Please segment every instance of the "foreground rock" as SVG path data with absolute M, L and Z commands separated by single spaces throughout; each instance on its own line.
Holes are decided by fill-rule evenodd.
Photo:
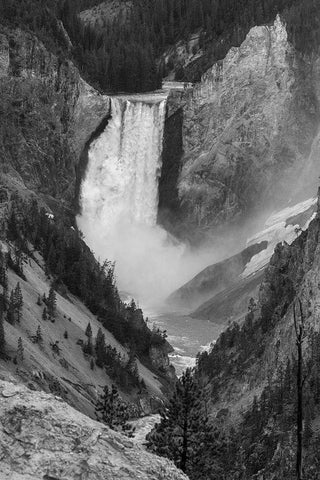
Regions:
M 2 480 L 35 480 L 39 479 L 64 480 L 80 479 L 95 480 L 136 480 L 187 480 L 186 476 L 175 467 L 171 462 L 147 453 L 135 444 L 133 440 L 127 438 L 92 420 L 76 411 L 57 397 L 40 392 L 34 392 L 21 385 L 0 381 L 0 468 Z

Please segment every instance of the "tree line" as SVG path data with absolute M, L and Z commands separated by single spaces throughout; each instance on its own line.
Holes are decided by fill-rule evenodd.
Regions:
M 2 24 L 32 30 L 49 48 L 60 56 L 72 58 L 76 62 L 85 78 L 99 89 L 109 92 L 129 91 L 134 92 L 153 90 L 160 86 L 162 77 L 167 74 L 165 64 L 159 60 L 161 56 L 169 46 L 181 40 L 186 42 L 192 32 L 200 32 L 200 46 L 204 54 L 197 61 L 178 73 L 179 79 L 195 81 L 199 79 L 202 73 L 216 61 L 223 58 L 232 46 L 238 46 L 243 40 L 251 27 L 273 21 L 277 13 L 281 13 L 288 26 L 289 37 L 296 47 L 304 52 L 309 52 L 319 47 L 320 38 L 318 0 L 306 0 L 302 3 L 298 0 L 177 0 L 132 0 L 125 20 L 121 16 L 110 19 L 105 18 L 102 26 L 100 18 L 96 25 L 89 24 L 85 25 L 80 21 L 79 12 L 101 2 L 93 0 L 55 0 L 2 0 L 0 8 L 0 16 Z M 58 21 L 61 20 L 69 35 L 73 46 L 71 50 Z

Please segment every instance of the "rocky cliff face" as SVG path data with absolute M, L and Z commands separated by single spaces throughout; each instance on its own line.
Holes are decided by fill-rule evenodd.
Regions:
M 147 480 L 187 480 L 186 476 L 181 472 L 168 460 L 151 455 L 135 444 L 133 440 L 127 438 L 94 421 L 74 410 L 57 397 L 43 393 L 31 391 L 25 387 L 8 382 L 0 381 L 0 466 L 2 479 L 27 480 L 66 480 L 81 479 Z
M 3 28 L 0 37 L 0 85 L 3 104 L 1 112 L 1 144 L 0 153 L 7 181 L 17 180 L 28 188 L 49 195 L 62 197 L 69 200 L 73 198 L 76 175 L 75 170 L 81 153 L 90 137 L 104 118 L 108 117 L 110 101 L 109 97 L 101 95 L 83 81 L 76 67 L 69 60 L 61 60 L 46 50 L 44 46 L 34 35 L 18 30 L 11 31 Z
M 224 60 L 216 64 L 204 74 L 200 83 L 185 97 L 183 130 L 184 154 L 178 188 L 182 214 L 185 221 L 201 228 L 242 218 L 252 210 L 258 210 L 275 201 L 280 202 L 288 199 L 287 191 L 297 187 L 297 177 L 305 186 L 310 180 L 310 171 L 316 176 L 319 169 L 316 162 L 319 152 L 319 88 L 320 82 L 319 57 L 301 58 L 289 43 L 285 26 L 278 16 L 273 26 L 256 27 L 251 29 L 242 45 L 231 49 Z
M 293 306 L 300 298 L 304 315 L 307 335 L 305 342 L 305 361 L 308 357 L 309 342 L 313 332 L 320 332 L 319 315 L 320 296 L 319 292 L 320 278 L 320 222 L 318 205 L 318 214 L 305 231 L 290 245 L 285 242 L 277 246 L 263 277 L 258 292 L 258 300 L 257 305 L 248 315 L 241 333 L 236 332 L 234 342 L 223 347 L 225 357 L 222 364 L 220 374 L 216 379 L 215 385 L 219 385 L 219 400 L 214 404 L 215 409 L 230 407 L 230 417 L 240 414 L 240 409 L 252 402 L 254 395 L 260 396 L 262 389 L 267 383 L 276 378 L 280 369 L 285 367 L 288 361 L 296 356 L 296 340 L 294 327 Z

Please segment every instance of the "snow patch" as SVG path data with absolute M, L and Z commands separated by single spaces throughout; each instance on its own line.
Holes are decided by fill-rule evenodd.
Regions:
M 284 209 L 273 214 L 266 220 L 264 229 L 248 239 L 247 246 L 249 246 L 264 241 L 268 241 L 268 246 L 267 248 L 251 258 L 250 262 L 246 265 L 245 269 L 241 275 L 242 278 L 246 278 L 264 268 L 268 263 L 272 255 L 277 244 L 285 242 L 291 244 L 297 237 L 301 230 L 307 229 L 310 223 L 316 214 L 311 215 L 304 225 L 301 228 L 298 224 L 294 225 L 285 225 L 288 218 L 296 216 L 305 212 L 317 203 L 317 198 L 312 198 L 295 205 Z

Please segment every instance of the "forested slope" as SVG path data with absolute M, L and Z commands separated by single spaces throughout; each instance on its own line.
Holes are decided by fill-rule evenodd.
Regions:
M 319 275 L 320 271 L 319 254 L 320 223 L 319 210 L 317 216 L 292 244 L 278 244 L 267 268 L 260 286 L 258 298 L 249 302 L 246 318 L 241 327 L 236 322 L 224 331 L 209 351 L 199 354 L 194 372 L 187 372 L 180 380 L 168 409 L 163 413 L 162 420 L 149 437 L 149 448 L 161 455 L 167 456 L 183 467 L 192 480 L 223 478 L 227 480 L 271 480 L 276 479 L 291 480 L 296 477 L 297 450 L 303 452 L 303 478 L 307 480 L 318 480 L 320 461 L 319 452 L 320 428 L 320 375 Z M 301 433 L 302 447 L 298 449 L 297 432 L 298 426 Z M 210 447 L 204 448 L 200 442 L 205 440 Z M 180 447 L 183 437 L 185 447 Z M 299 356 L 298 344 L 302 346 Z M 186 420 L 183 425 L 183 414 Z
M 58 0 L 52 1 L 28 0 L 21 1 L 2 0 L 0 10 L 3 24 L 29 29 L 37 34 L 46 45 L 62 55 L 72 57 L 77 63 L 85 77 L 93 84 L 106 91 L 142 91 L 153 90 L 161 85 L 161 79 L 166 73 L 166 66 L 159 59 L 162 53 L 170 46 L 181 40 L 187 40 L 192 32 L 201 31 L 200 46 L 202 53 L 198 59 L 187 67 L 185 71 L 179 71 L 180 79 L 195 81 L 216 61 L 223 58 L 231 47 L 240 45 L 251 27 L 272 22 L 277 13 L 281 13 L 288 25 L 290 40 L 300 51 L 309 52 L 318 47 L 320 34 L 318 26 L 319 16 L 317 0 L 306 0 L 303 4 L 297 0 L 240 0 L 178 0 L 174 2 L 167 0 L 133 0 L 131 9 L 124 22 L 122 16 L 103 19 L 95 24 L 81 22 L 78 13 L 100 3 L 94 0 Z M 70 44 L 62 25 L 65 27 L 72 43 Z

